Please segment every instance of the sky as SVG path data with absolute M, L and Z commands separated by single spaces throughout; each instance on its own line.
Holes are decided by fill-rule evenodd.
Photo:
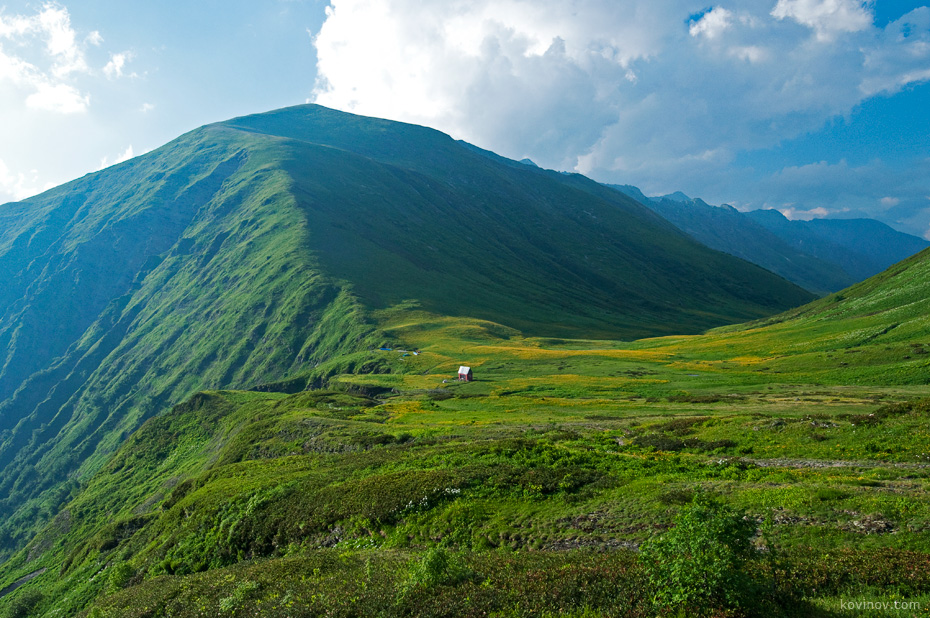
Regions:
M 205 123 L 310 102 L 356 113 L 427 125 L 514 159 L 528 157 L 545 168 L 579 172 L 603 182 L 638 185 L 648 196 L 680 191 L 713 204 L 728 203 L 740 209 L 775 208 L 793 218 L 869 216 L 912 234 L 930 237 L 930 2 L 831 0 L 329 0 L 161 0 L 0 1 L 0 202 L 19 200 L 66 181 L 141 154 Z

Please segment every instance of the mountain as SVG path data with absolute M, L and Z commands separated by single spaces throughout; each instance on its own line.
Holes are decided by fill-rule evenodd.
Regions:
M 710 247 L 758 264 L 815 293 L 822 294 L 838 290 L 853 284 L 856 280 L 838 265 L 811 255 L 789 245 L 786 241 L 742 213 L 729 206 L 714 207 L 699 199 L 692 199 L 679 192 L 668 196 L 648 198 L 636 187 L 611 185 L 645 205 L 697 240 Z
M 694 238 L 710 247 L 750 261 L 764 267 L 809 290 L 821 295 L 839 290 L 878 273 L 895 263 L 929 246 L 923 239 L 896 231 L 884 224 L 870 219 L 790 221 L 776 210 L 760 210 L 743 213 L 729 206 L 712 206 L 699 199 L 693 199 L 680 192 L 660 197 L 647 197 L 638 188 L 627 185 L 610 185 L 647 206 Z
M 635 201 L 584 177 L 549 172 L 469 147 L 431 129 L 337 112 L 316 106 L 301 106 L 202 127 L 151 153 L 82 178 L 25 201 L 0 207 L 0 481 L 0 543 L 7 549 L 18 547 L 47 520 L 144 420 L 202 389 L 262 387 L 295 390 L 322 383 L 333 373 L 393 371 L 391 365 L 366 353 L 389 342 L 377 323 L 377 312 L 400 304 L 440 314 L 486 319 L 535 335 L 628 338 L 692 331 L 767 315 L 810 300 L 809 293 L 756 266 L 702 246 Z
M 752 220 L 773 233 L 793 247 L 811 255 L 839 265 L 858 281 L 873 276 L 894 264 L 930 246 L 930 242 L 918 237 L 896 231 L 885 224 L 871 219 L 814 219 L 810 221 L 791 221 L 775 210 L 757 210 L 745 214 Z

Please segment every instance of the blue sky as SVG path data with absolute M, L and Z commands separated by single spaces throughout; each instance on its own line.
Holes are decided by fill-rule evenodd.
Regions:
M 836 0 L 745 0 L 713 3 L 683 0 L 213 0 L 152 2 L 101 0 L 34 2 L 0 2 L 0 202 L 15 200 L 156 147 L 197 126 L 231 117 L 307 102 L 431 126 L 513 158 L 529 157 L 544 167 L 581 172 L 601 181 L 636 185 L 652 196 L 680 190 L 713 203 L 730 203 L 742 209 L 776 208 L 795 218 L 871 216 L 919 236 L 930 232 L 930 9 L 923 2 Z

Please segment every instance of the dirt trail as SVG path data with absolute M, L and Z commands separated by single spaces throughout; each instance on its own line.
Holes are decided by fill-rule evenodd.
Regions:
M 1 599 L 29 581 L 42 574 L 48 569 L 42 568 L 27 575 L 17 580 L 11 584 L 0 590 L 0 597 Z
M 752 459 L 746 458 L 742 460 L 760 467 L 812 468 L 858 467 L 867 468 L 879 467 L 905 469 L 925 469 L 930 468 L 930 464 L 873 460 L 860 460 L 856 461 L 848 460 L 795 459 L 778 458 L 774 459 Z

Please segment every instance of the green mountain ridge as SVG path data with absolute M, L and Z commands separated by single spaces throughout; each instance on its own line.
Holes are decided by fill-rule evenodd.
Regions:
M 343 286 L 322 275 L 303 248 L 306 227 L 297 210 L 279 208 L 289 200 L 286 177 L 266 164 L 277 154 L 258 143 L 229 142 L 201 130 L 149 156 L 134 160 L 103 177 L 93 175 L 34 200 L 48 205 L 51 219 L 58 211 L 58 202 L 86 196 L 78 226 L 54 230 L 71 252 L 44 268 L 55 273 L 28 288 L 26 308 L 4 322 L 9 341 L 4 375 L 9 395 L 0 408 L 2 483 L 4 532 L 28 533 L 31 521 L 50 516 L 79 476 L 99 467 L 111 451 L 148 416 L 206 386 L 253 385 L 284 378 L 330 356 L 353 351 L 371 330 L 355 309 L 355 300 Z M 20 358 L 48 363 L 19 384 L 15 368 L 29 365 Z M 33 265 L 55 249 L 31 244 L 23 257 Z M 59 337 L 42 337 L 47 323 L 58 324 Z M 140 173 L 154 179 L 147 187 L 128 180 Z M 157 244 L 143 242 L 155 228 L 162 238 Z M 22 344 L 43 341 L 44 349 Z M 64 293 L 55 278 L 66 281 Z M 116 203 L 118 213 L 105 212 Z
M 0 545 L 8 552 L 23 545 L 142 422 L 201 389 L 270 387 L 299 390 L 339 373 L 392 371 L 390 364 L 366 352 L 387 342 L 370 312 L 408 302 L 438 314 L 483 318 L 536 335 L 626 338 L 684 332 L 765 316 L 811 299 L 808 293 L 760 268 L 701 246 L 637 203 L 580 176 L 565 176 L 482 155 L 437 131 L 306 106 L 204 126 L 155 151 L 0 210 L 0 269 L 8 275 L 0 293 L 0 340 L 5 354 L 0 371 Z
M 760 210 L 743 213 L 727 205 L 712 206 L 700 199 L 693 199 L 680 192 L 671 195 L 649 198 L 634 186 L 608 185 L 634 198 L 677 226 L 690 236 L 710 247 L 747 260 L 768 269 L 805 288 L 821 295 L 837 291 L 874 275 L 927 247 L 929 243 L 923 239 L 899 232 L 878 221 L 867 219 L 816 219 L 809 221 L 789 221 L 777 210 Z
M 792 246 L 812 255 L 839 265 L 857 279 L 862 280 L 872 276 L 898 262 L 930 246 L 927 240 L 897 231 L 882 222 L 870 219 L 813 219 L 809 221 L 790 221 L 777 211 L 763 210 L 749 212 L 747 216 L 781 238 Z

